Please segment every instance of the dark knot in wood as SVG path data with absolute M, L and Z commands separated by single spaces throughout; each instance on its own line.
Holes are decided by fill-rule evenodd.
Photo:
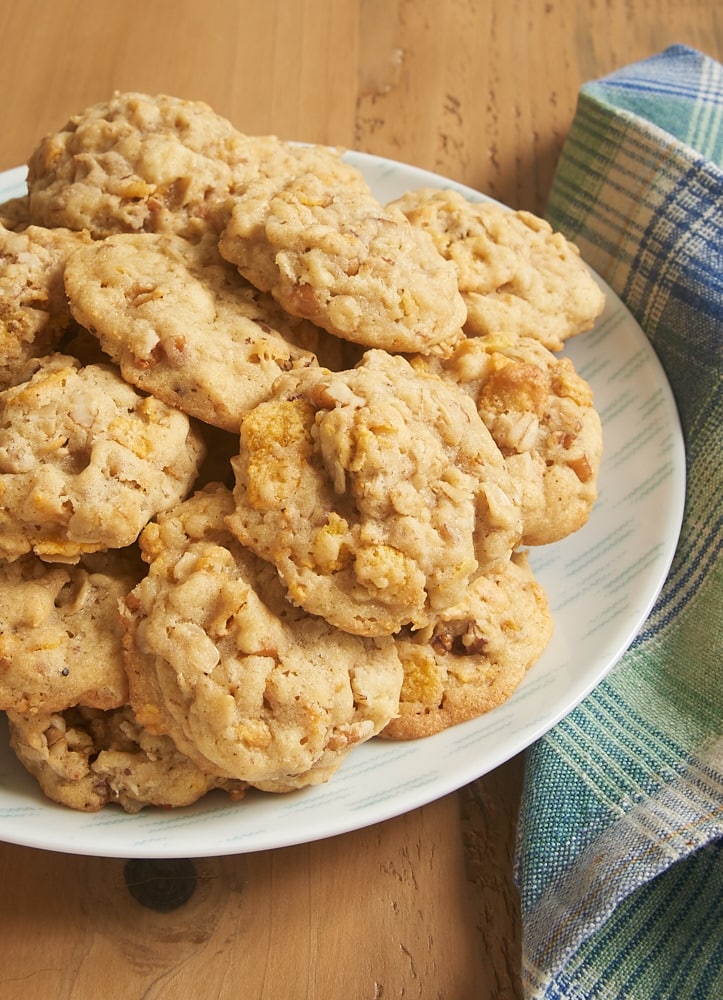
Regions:
M 191 861 L 186 859 L 133 859 L 126 862 L 124 869 L 124 876 L 127 887 L 132 896 L 143 906 L 159 912 L 170 912 L 183 906 L 191 897 L 196 889 L 197 879 L 196 869 Z

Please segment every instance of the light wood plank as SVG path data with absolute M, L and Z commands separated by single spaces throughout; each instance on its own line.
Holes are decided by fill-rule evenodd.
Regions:
M 422 809 L 358 832 L 308 845 L 250 855 L 195 860 L 196 888 L 189 900 L 177 910 L 162 914 L 139 904 L 127 889 L 123 860 L 66 856 L 6 845 L 0 846 L 0 925 L 2 929 L 0 994 L 21 1000 L 101 996 L 110 982 L 116 995 L 171 1000 L 180 995 L 225 1000 L 241 996 L 263 1000 L 345 997 L 445 996 L 462 1000 L 483 997 L 490 972 L 479 945 L 479 921 L 465 867 L 457 796 L 448 796 Z

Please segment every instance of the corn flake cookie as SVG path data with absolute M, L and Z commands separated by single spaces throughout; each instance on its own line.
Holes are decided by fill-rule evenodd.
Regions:
M 548 544 L 568 536 L 586 523 L 596 499 L 603 443 L 600 417 L 594 407 L 591 387 L 575 369 L 571 359 L 553 354 L 533 338 L 485 336 L 463 340 L 447 359 L 414 358 L 413 363 L 451 380 L 471 395 L 485 424 L 504 456 L 510 473 L 520 488 L 523 526 L 522 542 L 526 545 Z
M 27 193 L 22 195 L 10 198 L 0 204 L 0 225 L 8 230 L 19 231 L 26 228 L 29 224 L 28 198 Z
M 92 365 L 83 367 L 72 357 L 52 354 L 30 380 L 0 393 L 0 557 L 10 561 L 32 550 L 46 561 L 74 563 L 85 553 L 131 545 L 147 522 L 157 513 L 171 506 L 187 494 L 195 480 L 203 453 L 203 442 L 186 415 L 154 398 L 141 395 L 110 366 Z
M 257 173 L 253 179 L 271 182 L 266 190 L 281 189 L 291 178 L 312 175 L 324 184 L 337 187 L 341 186 L 369 195 L 371 190 L 362 172 L 356 167 L 343 158 L 345 150 L 341 147 L 333 147 L 316 144 L 287 142 L 274 136 L 250 137 L 256 150 Z
M 338 182 L 328 182 L 311 173 L 293 177 L 281 185 L 276 181 L 261 181 L 251 185 L 234 200 L 230 219 L 219 245 L 222 253 L 253 285 L 272 294 L 287 312 L 308 319 L 338 337 L 367 346 L 393 351 L 427 351 L 457 340 L 467 311 L 457 288 L 456 267 L 440 255 L 428 234 L 410 224 L 399 210 L 385 208 L 367 191 Z
M 25 380 L 30 372 L 27 362 L 52 352 L 72 323 L 63 285 L 64 268 L 69 255 L 80 246 L 90 242 L 88 235 L 64 229 L 49 230 L 32 225 L 16 233 L 0 224 L 0 390 Z
M 26 716 L 13 711 L 8 712 L 11 748 L 24 768 L 34 777 L 45 796 L 56 803 L 84 812 L 96 812 L 113 803 L 132 815 L 149 805 L 165 809 L 189 806 L 214 789 L 221 789 L 235 802 L 244 797 L 245 784 L 204 772 L 179 752 L 168 737 L 148 734 L 139 725 L 128 705 L 107 712 L 80 705 L 62 712 Z
M 212 484 L 147 526 L 139 540 L 150 572 L 128 596 L 123 607 L 126 663 L 130 687 L 130 703 L 146 732 L 171 736 L 176 746 L 203 770 L 240 780 L 266 791 L 282 792 L 326 781 L 352 748 L 378 734 L 397 712 L 402 670 L 392 639 L 364 639 L 341 632 L 287 603 L 274 569 L 241 547 L 224 524 L 234 505 L 230 490 Z
M 33 223 L 51 228 L 60 226 L 89 232 L 96 239 L 118 232 L 173 232 L 191 236 L 221 227 L 225 220 L 224 203 L 229 194 L 256 173 L 254 143 L 206 104 L 168 96 L 129 92 L 115 93 L 109 101 L 97 103 L 72 116 L 59 131 L 44 136 L 29 158 L 28 173 L 29 218 Z
M 530 666 L 538 660 L 552 637 L 553 622 L 545 593 L 534 577 L 524 551 L 516 551 L 505 567 L 496 572 L 482 575 L 474 580 L 461 604 L 442 611 L 435 622 L 416 632 L 404 630 L 395 639 L 404 668 L 399 717 L 389 723 L 382 734 L 386 739 L 402 740 L 422 738 L 482 715 L 506 701 L 519 685 Z
M 391 634 L 407 623 L 421 624 L 434 610 L 459 601 L 470 580 L 483 569 L 507 560 L 520 538 L 521 524 L 517 489 L 500 453 L 467 394 L 435 375 L 416 372 L 404 358 L 373 350 L 353 370 L 337 373 L 310 368 L 279 379 L 273 398 L 252 410 L 242 421 L 239 456 L 233 460 L 236 508 L 227 523 L 243 544 L 275 565 L 292 601 L 347 631 L 364 635 Z
M 0 563 L 0 709 L 29 714 L 57 712 L 81 703 L 89 707 L 107 709 L 119 707 L 127 702 L 128 688 L 122 657 L 122 632 L 117 603 L 138 583 L 143 574 L 141 559 L 125 551 L 112 551 L 96 561 L 91 557 L 74 566 L 47 564 L 31 553 L 11 563 Z
M 591 328 L 605 306 L 604 295 L 574 245 L 542 219 L 526 211 L 512 211 L 492 201 L 470 202 L 457 191 L 422 188 L 405 194 L 390 205 L 404 213 L 413 225 L 430 234 L 440 254 L 457 266 L 460 290 L 467 309 L 465 331 L 469 336 L 511 334 L 538 339 L 551 350 L 560 350 L 566 339 Z
M 118 364 L 126 381 L 204 422 L 237 433 L 243 413 L 268 396 L 274 380 L 283 372 L 315 363 L 313 349 L 316 345 L 316 327 L 284 314 L 272 298 L 254 288 L 205 241 L 194 244 L 174 235 L 122 234 L 97 242 L 75 253 L 65 269 L 64 280 L 71 310 L 78 323 L 95 334 L 104 351 Z

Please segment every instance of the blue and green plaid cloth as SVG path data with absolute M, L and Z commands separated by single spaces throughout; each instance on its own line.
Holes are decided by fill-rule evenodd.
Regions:
M 723 403 L 721 392 L 723 341 L 723 66 L 700 52 L 675 45 L 661 53 L 582 87 L 574 121 L 557 169 L 547 211 L 550 223 L 577 243 L 587 261 L 622 298 L 653 344 L 672 386 L 683 427 L 687 460 L 687 498 L 681 537 L 669 577 L 642 631 L 612 672 L 584 702 L 528 751 L 517 856 L 523 927 L 523 980 L 527 997 L 597 1000 L 721 1000 L 723 993 L 723 584 L 721 569 L 723 493 Z M 580 768 L 579 759 L 594 761 L 595 767 Z

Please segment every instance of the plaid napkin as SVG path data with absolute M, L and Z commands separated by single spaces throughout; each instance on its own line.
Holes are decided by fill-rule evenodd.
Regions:
M 550 222 L 578 244 L 584 257 L 622 298 L 652 342 L 672 386 L 684 430 L 687 458 L 687 498 L 682 534 L 668 580 L 643 629 L 616 667 L 589 697 L 528 752 L 518 841 L 517 874 L 522 899 L 524 984 L 527 997 L 662 1000 L 723 999 L 723 721 L 721 522 L 723 507 L 723 402 L 721 395 L 723 340 L 723 67 L 700 52 L 678 45 L 581 88 L 576 116 L 557 169 L 547 213 Z

